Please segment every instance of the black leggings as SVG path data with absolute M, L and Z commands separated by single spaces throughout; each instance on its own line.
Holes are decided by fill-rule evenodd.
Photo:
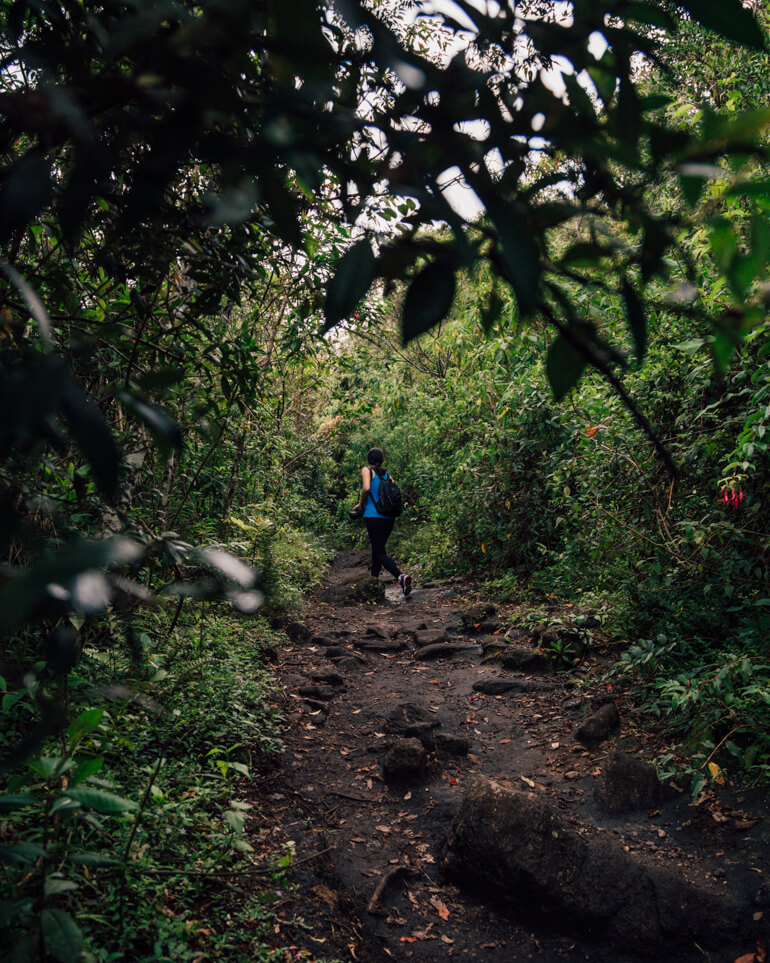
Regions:
M 397 579 L 401 573 L 395 561 L 386 554 L 386 542 L 392 531 L 395 519 L 370 517 L 364 519 L 371 543 L 372 553 L 371 572 L 372 576 L 377 577 L 383 567 Z

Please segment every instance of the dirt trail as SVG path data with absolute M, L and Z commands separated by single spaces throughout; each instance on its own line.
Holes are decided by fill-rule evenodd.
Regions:
M 590 928 L 545 898 L 527 902 L 524 893 L 489 894 L 465 879 L 448 879 L 442 868 L 448 832 L 469 787 L 483 775 L 545 801 L 578 837 L 621 851 L 641 865 L 664 866 L 712 894 L 733 894 L 750 923 L 720 945 L 702 946 L 695 939 L 655 949 L 653 958 L 660 961 L 729 963 L 754 951 L 770 910 L 762 886 L 770 870 L 768 820 L 758 820 L 747 799 L 723 799 L 694 809 L 685 793 L 615 816 L 597 808 L 594 789 L 619 748 L 635 759 L 656 755 L 655 735 L 636 730 L 632 707 L 604 684 L 570 687 L 547 675 L 522 676 L 484 658 L 494 634 L 505 630 L 504 615 L 464 631 L 457 615 L 468 601 L 460 583 L 417 587 L 407 600 L 390 581 L 382 601 L 350 601 L 356 576 L 365 576 L 366 554 L 349 552 L 338 557 L 326 586 L 311 602 L 305 626 L 280 653 L 286 749 L 282 769 L 266 779 L 260 793 L 260 808 L 297 848 L 290 878 L 295 885 L 280 908 L 275 925 L 275 941 L 324 960 L 432 960 L 476 958 L 494 961 L 580 961 L 628 963 L 651 958 L 649 948 Z M 621 728 L 599 743 L 575 739 L 576 728 L 611 697 L 619 710 Z M 414 711 L 404 704 L 420 707 L 416 731 L 430 750 L 425 770 L 408 771 L 420 746 L 386 731 Z M 521 690 L 488 695 L 473 687 L 486 681 L 514 682 Z M 434 660 L 424 644 L 442 645 L 448 657 Z M 405 772 L 403 780 L 383 775 L 383 764 Z M 401 746 L 393 759 L 386 749 L 395 742 Z

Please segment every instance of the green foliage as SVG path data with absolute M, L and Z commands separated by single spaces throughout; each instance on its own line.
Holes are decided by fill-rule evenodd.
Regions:
M 201 951 L 270 958 L 262 941 L 268 916 L 269 886 L 264 897 L 233 892 L 208 919 L 205 936 L 193 923 L 197 906 L 211 894 L 219 897 L 230 875 L 248 868 L 254 851 L 243 832 L 258 814 L 242 797 L 264 755 L 280 750 L 275 712 L 268 707 L 272 681 L 265 659 L 279 640 L 266 626 L 201 609 L 199 618 L 184 618 L 162 653 L 157 644 L 146 655 L 149 678 L 133 681 L 122 697 L 113 680 L 127 681 L 121 667 L 100 659 L 98 650 L 84 650 L 80 671 L 114 692 L 112 704 L 74 711 L 94 690 L 71 678 L 73 716 L 54 756 L 33 753 L 0 797 L 0 854 L 6 867 L 4 914 L 18 946 L 28 946 L 28 959 L 36 959 L 38 930 L 48 953 L 64 963 L 78 958 L 83 945 L 92 959 L 109 959 L 109 946 L 126 945 L 136 959 L 189 959 Z M 24 699 L 12 701 L 17 692 L 6 688 L 2 709 L 9 728 L 25 724 Z M 229 930 L 228 913 L 244 924 L 241 930 Z M 258 868 L 269 878 L 280 870 L 270 864 Z M 144 634 L 149 644 L 152 627 Z
M 740 634 L 742 651 L 727 648 L 716 651 L 717 661 L 704 661 L 703 651 L 692 652 L 693 643 L 671 642 L 661 634 L 656 642 L 644 641 L 631 647 L 623 656 L 618 666 L 620 672 L 641 673 L 647 687 L 648 711 L 667 723 L 683 742 L 677 753 L 680 768 L 689 778 L 693 798 L 714 781 L 723 786 L 727 778 L 742 782 L 766 782 L 770 774 L 770 728 L 768 724 L 770 701 L 770 666 L 759 638 L 745 631 Z M 660 760 L 661 769 L 670 776 L 674 773 L 672 753 Z
M 304 595 L 320 581 L 330 557 L 330 546 L 322 542 L 317 536 L 297 525 L 314 526 L 326 518 L 323 505 L 316 503 L 304 504 L 295 496 L 293 509 L 270 502 L 259 505 L 245 505 L 241 507 L 242 517 L 232 517 L 228 520 L 229 528 L 238 535 L 227 543 L 229 548 L 250 561 L 258 569 L 265 598 L 263 614 L 275 617 L 287 616 L 296 617 L 302 613 Z M 307 507 L 317 512 L 316 518 L 306 516 Z

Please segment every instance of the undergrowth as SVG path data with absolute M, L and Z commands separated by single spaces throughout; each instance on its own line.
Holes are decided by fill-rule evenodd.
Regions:
M 265 622 L 201 608 L 181 617 L 167 653 L 157 652 L 148 631 L 139 633 L 146 647 L 143 673 L 127 679 L 123 665 L 85 648 L 76 671 L 60 681 L 44 676 L 17 689 L 3 679 L 3 704 L 11 727 L 3 736 L 8 746 L 33 716 L 35 703 L 53 686 L 65 687 L 72 720 L 60 736 L 28 759 L 11 778 L 0 801 L 2 853 L 6 866 L 2 925 L 13 935 L 6 945 L 5 960 L 34 960 L 49 954 L 59 960 L 113 960 L 118 945 L 135 960 L 190 960 L 198 958 L 275 959 L 266 942 L 271 904 L 284 883 L 280 874 L 291 858 L 265 858 L 252 844 L 261 823 L 252 783 L 268 757 L 281 751 L 278 716 L 270 701 L 274 681 L 269 659 L 280 639 Z

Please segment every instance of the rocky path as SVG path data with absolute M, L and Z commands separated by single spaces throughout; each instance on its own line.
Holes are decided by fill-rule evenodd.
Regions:
M 363 553 L 345 553 L 337 559 L 328 583 L 313 599 L 304 625 L 292 627 L 293 641 L 280 652 L 286 751 L 282 767 L 260 789 L 261 816 L 294 851 L 292 882 L 274 922 L 276 944 L 295 946 L 297 959 L 400 960 L 580 961 L 630 963 L 641 960 L 761 963 L 770 899 L 764 881 L 770 870 L 770 833 L 753 800 L 708 798 L 694 808 L 685 792 L 663 792 L 644 760 L 661 751 L 655 736 L 636 728 L 633 707 L 589 669 L 576 685 L 549 673 L 527 634 L 507 631 L 507 616 L 464 596 L 458 584 L 419 587 L 405 600 L 394 586 L 367 579 Z

